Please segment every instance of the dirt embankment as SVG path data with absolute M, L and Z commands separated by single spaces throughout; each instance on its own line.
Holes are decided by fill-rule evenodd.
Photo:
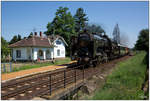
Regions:
M 147 69 L 145 76 L 145 80 L 142 86 L 142 90 L 144 91 L 144 96 L 145 94 L 144 99 L 144 100 L 148 100 L 149 98 L 149 69 Z
M 85 81 L 85 85 L 82 87 L 80 89 L 73 97 L 73 99 L 77 99 L 82 100 L 89 99 L 92 95 L 93 97 L 93 95 L 96 90 L 101 88 L 104 84 L 108 75 L 112 73 L 112 72 L 115 68 L 117 63 L 119 63 L 121 61 L 129 59 L 131 56 L 127 56 L 114 60 L 110 61 L 109 63 L 101 64 L 98 66 L 100 69 L 100 73 L 96 75 L 92 76 L 92 77 Z

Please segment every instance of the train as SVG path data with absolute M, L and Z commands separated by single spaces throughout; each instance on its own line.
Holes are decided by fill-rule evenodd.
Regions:
M 71 40 L 71 45 L 70 50 L 71 60 L 76 60 L 78 64 L 84 64 L 96 66 L 96 65 L 101 63 L 108 62 L 110 60 L 121 57 L 122 56 L 129 54 L 129 48 L 122 45 L 118 44 L 110 39 L 104 32 L 104 34 L 88 33 L 87 29 L 86 31 L 85 29 L 84 31 L 78 34 L 78 36 L 72 36 L 70 42 Z

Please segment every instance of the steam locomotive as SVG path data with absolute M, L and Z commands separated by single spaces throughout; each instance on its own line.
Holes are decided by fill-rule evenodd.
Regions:
M 91 34 L 86 31 L 88 30 L 84 30 L 83 32 L 78 34 L 78 36 L 72 36 L 71 41 L 71 59 L 74 60 L 78 61 L 78 64 L 91 64 L 95 66 L 100 63 L 107 62 L 112 59 L 117 58 L 125 55 L 129 53 L 128 48 L 121 45 L 119 45 L 115 42 L 113 42 L 106 34 L 100 35 L 95 34 L 97 33 L 93 33 Z

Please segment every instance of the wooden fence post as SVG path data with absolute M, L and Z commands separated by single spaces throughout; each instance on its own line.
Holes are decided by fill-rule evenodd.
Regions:
M 6 72 L 5 63 L 3 65 L 3 72 Z
M 10 72 L 12 72 L 12 63 L 10 61 L 9 65 L 10 63 Z

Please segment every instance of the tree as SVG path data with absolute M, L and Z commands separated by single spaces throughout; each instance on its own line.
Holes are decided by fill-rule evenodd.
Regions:
M 85 28 L 91 33 L 95 33 L 101 35 L 101 33 L 105 33 L 104 29 L 99 25 L 93 24 L 86 24 Z
M 21 35 L 18 34 L 18 38 L 17 36 L 18 39 L 16 40 L 20 41 L 21 39 Z
M 8 43 L 2 36 L 1 39 L 1 57 L 2 59 L 9 55 L 10 53 L 10 49 L 8 47 Z
M 29 38 L 31 38 L 33 36 L 33 32 L 32 31 L 28 37 Z
M 11 40 L 9 44 L 12 44 L 18 41 L 18 39 L 16 35 L 11 39 Z
M 85 27 L 86 21 L 88 21 L 88 17 L 86 17 L 86 13 L 85 15 L 83 8 L 78 8 L 75 15 L 74 14 L 75 26 L 75 30 L 77 33 L 81 31 L 83 31 L 83 30 Z
M 70 44 L 70 38 L 71 36 L 76 34 L 75 31 L 75 24 L 74 19 L 71 14 L 68 10 L 70 10 L 66 7 L 59 7 L 59 8 L 55 14 L 55 17 L 51 23 L 50 21 L 47 25 L 47 31 L 43 33 L 47 34 L 45 35 L 50 35 L 54 34 L 55 35 L 59 35 L 63 37 L 69 46 Z M 68 49 L 69 47 L 66 49 L 69 51 Z
M 144 29 L 140 31 L 138 38 L 138 40 L 137 40 L 135 45 L 135 49 L 140 50 L 144 50 L 148 52 L 149 50 L 149 29 Z
M 21 40 L 21 35 L 18 34 L 18 36 L 16 35 L 13 37 L 9 43 L 10 44 L 12 44 L 16 42 Z
M 145 63 L 147 64 L 147 68 L 149 68 L 149 29 L 145 29 L 141 30 L 139 34 L 138 39 L 136 42 L 135 47 L 136 50 L 143 50 L 147 52 L 146 56 L 145 57 Z

